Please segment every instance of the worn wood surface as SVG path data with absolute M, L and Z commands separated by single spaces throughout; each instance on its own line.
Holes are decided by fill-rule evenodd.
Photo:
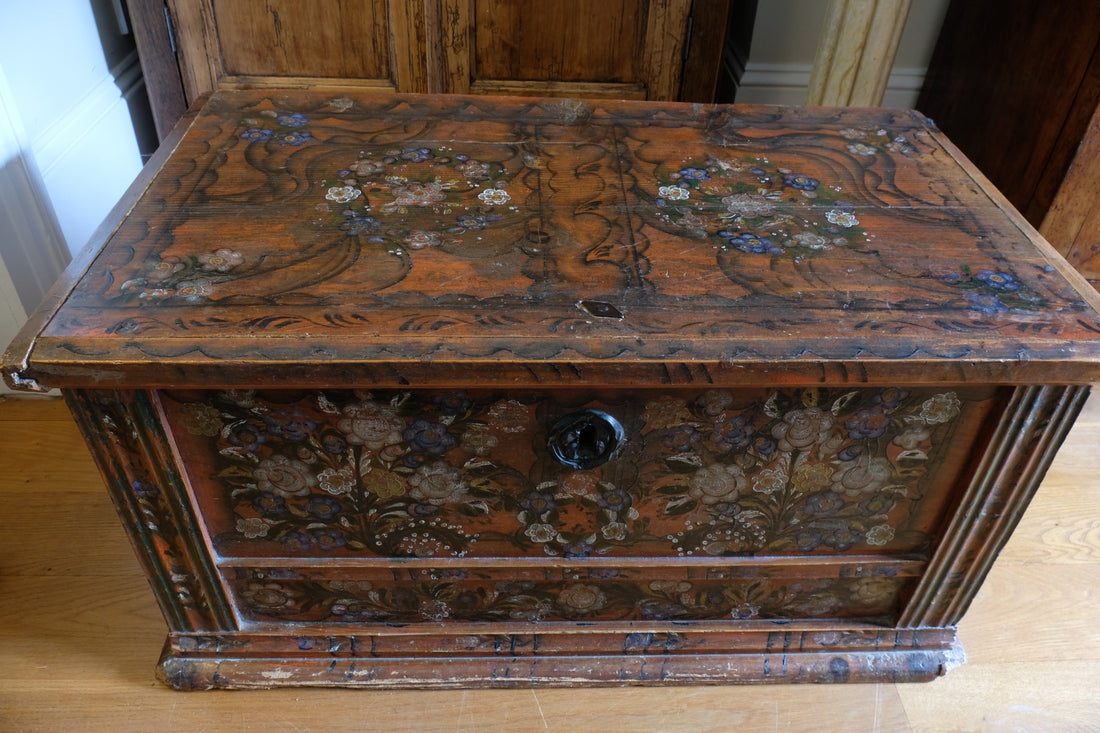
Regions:
M 956 0 L 949 5 L 917 106 L 946 133 L 1034 225 L 1038 227 L 1052 204 L 1100 99 L 1100 55 L 1096 40 L 1100 35 L 1100 5 L 1088 0 L 1069 0 L 1053 3 L 1042 0 Z M 1050 238 L 1064 253 L 1073 239 Z
M 115 385 L 401 384 L 639 384 L 1087 382 L 1100 374 L 1100 298 L 1006 203 L 920 115 L 895 111 L 712 107 L 636 103 L 251 91 L 216 93 L 155 179 L 137 184 L 138 203 L 34 345 L 28 364 L 15 352 L 7 368 L 17 378 L 73 387 L 109 377 Z
M 1100 580 L 1096 511 L 1100 498 L 1094 446 L 1100 442 L 1100 398 L 1093 397 L 959 630 L 970 660 L 943 678 L 929 684 L 829 686 L 387 692 L 300 690 L 190 695 L 170 691 L 152 680 L 152 664 L 163 642 L 164 623 L 72 420 L 59 400 L 8 399 L 0 402 L 0 499 L 8 529 L 0 534 L 0 727 L 15 731 L 141 731 L 164 726 L 192 730 L 323 730 L 476 731 L 489 729 L 576 731 L 780 729 L 819 732 L 825 718 L 831 727 L 873 731 L 1095 730 L 1100 724 L 1093 697 L 1100 680 L 1100 641 L 1095 628 L 1095 589 Z
M 1100 105 L 1098 105 L 1051 207 L 1043 219 L 1040 231 L 1094 286 L 1100 288 L 1100 119 Z
M 433 0 L 354 3 L 338 0 L 309 3 L 245 0 L 171 0 L 184 89 L 189 100 L 223 88 L 295 88 L 314 87 L 386 89 L 412 93 L 464 93 L 670 100 L 679 99 L 691 3 L 686 0 L 570 0 L 552 3 L 532 3 L 513 0 Z M 700 20 L 721 16 L 716 33 L 703 34 L 692 43 L 693 54 L 720 59 L 725 30 L 723 7 L 701 10 Z M 693 63 L 690 71 L 713 93 L 718 70 Z M 170 59 L 164 58 L 160 66 L 171 69 Z

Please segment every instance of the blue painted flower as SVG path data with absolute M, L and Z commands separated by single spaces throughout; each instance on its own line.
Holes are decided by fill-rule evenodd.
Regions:
M 566 558 L 582 558 L 590 556 L 594 550 L 594 544 L 582 539 L 571 542 L 563 546 L 563 553 Z
M 500 217 L 496 215 L 465 214 L 457 217 L 458 227 L 451 231 L 458 233 L 467 230 L 483 230 L 490 224 L 500 219 Z
M 281 144 L 295 147 L 303 145 L 313 139 L 312 133 L 308 131 L 296 131 L 281 133 L 274 138 Z
M 307 124 L 311 121 L 300 113 L 295 112 L 295 113 L 284 114 L 276 117 L 277 122 L 281 125 L 287 127 L 300 127 Z
M 539 492 L 535 491 L 528 494 L 519 502 L 522 509 L 529 511 L 540 517 L 546 513 L 556 509 L 557 504 L 552 493 L 544 492 Z
M 768 171 L 762 168 L 758 167 L 750 167 L 750 172 L 760 178 L 767 179 L 769 175 Z
M 456 439 L 448 430 L 447 426 L 441 423 L 436 423 L 423 419 L 417 419 L 413 424 L 404 430 L 403 437 L 410 445 L 414 451 L 425 452 L 434 455 L 442 455 L 455 446 Z
M 314 540 L 319 548 L 325 550 L 337 549 L 346 546 L 347 540 L 341 532 L 334 528 L 321 528 L 313 530 L 312 535 Z
M 773 455 L 777 449 L 777 444 L 771 438 L 764 437 L 757 438 L 755 446 L 758 453 L 762 456 L 767 457 Z
M 409 468 L 418 468 L 427 462 L 427 457 L 424 453 L 414 452 L 410 452 L 402 456 L 402 464 Z
M 700 435 L 694 426 L 688 425 L 677 425 L 670 430 L 662 439 L 663 444 L 672 451 L 678 453 L 683 453 L 690 452 L 700 441 Z
M 987 315 L 994 315 L 1011 310 L 996 295 L 992 295 L 976 293 L 967 293 L 966 298 L 971 309 L 976 310 Z
M 846 447 L 839 452 L 837 456 L 840 460 L 846 462 L 854 460 L 864 453 L 861 447 L 853 445 Z
M 432 401 L 438 408 L 441 415 L 454 416 L 461 415 L 468 411 L 472 404 L 465 392 L 452 392 L 434 397 Z
M 341 434 L 331 430 L 328 430 L 321 435 L 320 440 L 321 447 L 327 452 L 334 455 L 341 455 L 347 450 L 348 444 Z
M 465 162 L 470 159 L 468 155 L 462 154 L 457 154 L 453 156 L 455 160 L 461 162 Z
M 629 510 L 632 504 L 632 499 L 631 495 L 622 489 L 617 487 L 610 487 L 602 493 L 601 497 L 598 502 L 600 506 L 612 512 L 623 512 Z
M 422 162 L 434 157 L 431 150 L 427 148 L 417 148 L 413 149 L 407 149 L 402 152 L 401 158 L 408 161 L 417 163 Z
M 808 552 L 815 550 L 823 542 L 823 538 L 820 533 L 810 529 L 803 529 L 796 535 L 796 544 L 799 551 Z
M 286 506 L 284 498 L 268 492 L 263 492 L 253 500 L 252 504 L 255 509 L 266 516 L 279 516 L 286 513 Z
M 341 504 L 334 498 L 326 496 L 312 496 L 307 504 L 306 511 L 317 518 L 324 520 L 328 520 L 333 518 L 339 514 L 342 510 Z
M 728 239 L 728 246 L 734 247 L 743 252 L 757 254 L 782 254 L 785 250 L 774 243 L 770 238 L 762 237 L 749 233 L 742 233 Z
M 1002 271 L 996 271 L 981 269 L 974 277 L 989 287 L 1001 291 L 1015 291 L 1019 289 L 1020 285 L 1013 275 Z
M 736 516 L 743 511 L 741 505 L 735 502 L 722 502 L 714 504 L 710 507 L 710 511 L 720 516 L 731 518 Z
M 252 142 L 265 141 L 271 139 L 275 133 L 272 130 L 263 128 L 251 128 L 241 133 L 240 138 Z
M 381 222 L 374 217 L 358 212 L 351 210 L 345 210 L 343 213 L 345 218 L 344 222 L 339 226 L 350 236 L 354 236 L 371 232 L 381 227 Z
M 845 425 L 851 438 L 856 440 L 873 439 L 880 437 L 885 433 L 890 424 L 890 418 L 880 406 L 866 408 L 861 408 L 846 420 Z
M 904 389 L 893 387 L 889 387 L 881 390 L 872 397 L 873 402 L 883 405 L 884 408 L 888 410 L 898 407 L 911 393 Z
M 375 613 L 363 603 L 358 601 L 347 599 L 344 599 L 333 602 L 329 608 L 330 613 L 344 621 L 351 622 L 358 622 L 367 621 L 375 618 Z
M 805 504 L 807 514 L 818 515 L 827 515 L 837 511 L 844 506 L 844 501 L 840 495 L 832 491 L 823 491 L 807 497 Z
M 858 533 L 847 527 L 843 527 L 835 530 L 824 537 L 824 544 L 833 549 L 839 551 L 846 551 L 862 540 L 862 536 Z
M 722 452 L 730 452 L 748 447 L 753 439 L 753 431 L 748 419 L 743 414 L 716 421 L 709 440 Z
M 817 179 L 801 174 L 792 174 L 783 176 L 783 182 L 785 186 L 799 190 L 806 191 L 813 191 L 817 189 L 820 183 Z
M 133 492 L 138 498 L 145 499 L 156 499 L 160 494 L 159 489 L 150 483 L 138 480 L 134 480 L 131 485 Z
M 313 543 L 312 537 L 308 533 L 301 531 L 291 531 L 282 536 L 280 540 L 281 544 L 287 549 L 291 551 L 305 551 L 311 548 Z
M 710 176 L 709 172 L 706 169 L 694 167 L 686 167 L 678 170 L 678 176 L 682 179 L 692 181 L 692 180 L 697 181 L 709 180 Z
M 231 429 L 228 436 L 229 442 L 250 452 L 255 452 L 266 439 L 264 432 L 256 424 L 249 422 L 241 422 L 234 425 Z
M 263 419 L 270 434 L 283 438 L 292 442 L 304 442 L 317 426 L 315 422 L 306 418 L 291 416 L 265 415 Z
M 862 513 L 867 516 L 879 515 L 888 513 L 896 504 L 895 500 L 889 496 L 884 494 L 876 494 L 860 503 L 860 508 Z
M 407 511 L 410 516 L 431 516 L 439 512 L 439 507 L 438 506 L 426 503 L 415 502 L 408 505 Z

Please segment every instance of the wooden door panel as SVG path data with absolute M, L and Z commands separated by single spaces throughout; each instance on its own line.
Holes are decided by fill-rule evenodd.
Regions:
M 479 79 L 509 79 L 531 81 L 602 82 L 632 82 L 641 79 L 640 59 L 645 28 L 645 2 L 636 0 L 567 0 L 551 3 L 522 0 L 475 0 L 475 55 L 474 78 Z
M 288 76 L 389 79 L 390 75 L 387 48 L 385 0 L 311 0 L 307 4 L 296 0 L 212 0 L 223 70 L 228 76 Z
M 566 0 L 550 3 L 533 0 L 443 0 L 441 23 L 443 88 L 448 92 L 663 99 L 678 98 L 683 54 L 691 5 L 690 0 Z

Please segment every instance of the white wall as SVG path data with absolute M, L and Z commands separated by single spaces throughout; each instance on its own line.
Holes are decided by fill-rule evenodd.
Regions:
M 30 154 L 54 211 L 69 252 L 77 253 L 141 168 L 141 159 L 129 110 L 114 75 L 124 73 L 119 64 L 137 67 L 136 55 L 109 66 L 99 31 L 90 0 L 52 0 L 48 2 L 27 2 L 23 0 L 0 0 L 0 70 L 6 76 L 11 97 L 2 101 L 13 108 L 25 132 Z
M 140 71 L 136 55 L 121 39 L 125 36 L 114 15 L 113 0 L 52 0 L 48 2 L 0 0 L 0 269 L 0 350 L 4 349 L 70 259 L 80 249 L 139 172 L 142 162 L 125 94 L 140 89 Z
M 736 99 L 740 103 L 804 105 L 818 39 L 824 24 L 829 3 L 824 0 L 759 0 L 749 60 Z M 882 106 L 910 108 L 914 106 L 950 0 L 913 0 Z

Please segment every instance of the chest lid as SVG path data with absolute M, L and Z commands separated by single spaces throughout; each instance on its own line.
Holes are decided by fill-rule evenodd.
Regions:
M 84 386 L 386 384 L 440 385 L 827 382 L 1086 382 L 1100 380 L 1100 299 L 927 120 L 915 112 L 361 94 L 258 91 L 216 93 L 191 117 L 131 191 L 124 207 L 8 352 L 3 370 L 11 383 L 26 388 Z

